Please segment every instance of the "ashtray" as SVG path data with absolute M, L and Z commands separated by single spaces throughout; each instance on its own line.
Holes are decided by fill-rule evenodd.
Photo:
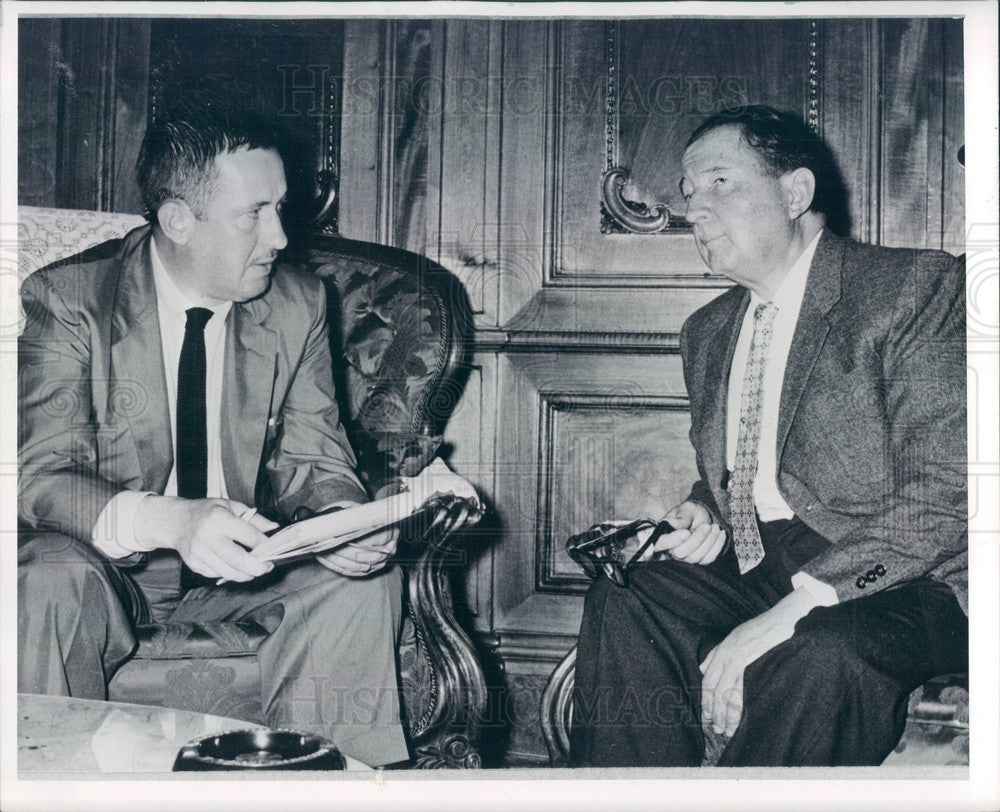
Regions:
M 246 729 L 228 732 L 189 742 L 181 748 L 173 766 L 173 771 L 286 770 L 344 770 L 346 765 L 342 753 L 330 742 L 315 734 L 291 730 Z

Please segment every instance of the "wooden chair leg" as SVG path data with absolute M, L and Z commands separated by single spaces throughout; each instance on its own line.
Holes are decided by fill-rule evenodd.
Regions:
M 575 665 L 577 649 L 575 645 L 559 663 L 547 682 L 541 698 L 541 720 L 542 730 L 551 763 L 554 767 L 569 766 L 569 736 L 572 714 L 572 698 L 575 681 Z

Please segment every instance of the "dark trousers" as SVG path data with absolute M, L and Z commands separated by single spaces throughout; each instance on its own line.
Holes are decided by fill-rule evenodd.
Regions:
M 701 661 L 733 628 L 769 609 L 792 590 L 790 576 L 829 543 L 796 519 L 761 525 L 766 558 L 742 577 L 731 549 L 707 567 L 668 560 L 642 564 L 631 571 L 627 588 L 619 588 L 603 577 L 593 583 L 587 595 L 578 646 L 570 759 L 574 766 L 698 766 L 702 761 L 706 741 L 701 724 Z M 931 677 L 968 670 L 968 621 L 948 586 L 925 579 L 828 607 L 817 607 L 797 623 L 793 636 L 748 665 L 744 676 L 743 717 L 721 756 L 719 766 L 879 765 L 903 735 L 909 693 Z

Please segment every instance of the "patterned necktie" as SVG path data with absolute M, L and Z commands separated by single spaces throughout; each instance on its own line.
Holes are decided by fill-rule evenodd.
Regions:
M 757 468 L 757 454 L 759 442 L 763 394 L 763 383 L 771 337 L 773 320 L 778 308 L 768 302 L 759 304 L 754 311 L 754 328 L 743 381 L 739 432 L 734 467 L 729 485 L 734 544 L 741 575 L 749 571 L 763 560 L 764 552 L 757 524 L 753 493 L 753 489 Z

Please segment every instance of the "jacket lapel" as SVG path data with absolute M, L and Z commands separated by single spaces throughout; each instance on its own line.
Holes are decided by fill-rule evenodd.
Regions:
M 234 305 L 229 314 L 224 366 L 220 425 L 222 462 L 227 491 L 231 498 L 253 506 L 256 482 L 266 435 L 277 369 L 277 335 L 263 323 L 271 307 L 261 298 L 250 302 Z
M 788 356 L 780 401 L 776 451 L 779 471 L 781 458 L 796 411 L 806 384 L 830 330 L 828 314 L 841 297 L 841 276 L 845 243 L 827 229 L 820 238 L 811 266 L 797 324 Z
M 162 493 L 173 465 L 173 447 L 155 288 L 149 251 L 150 231 L 147 226 L 142 232 L 134 232 L 126 238 L 122 248 L 122 267 L 117 297 L 113 306 L 111 333 L 111 369 L 115 383 L 121 386 L 133 381 L 142 390 L 145 403 L 140 415 L 129 423 L 142 465 L 143 488 Z
M 743 289 L 741 293 L 733 292 L 727 307 L 719 310 L 712 336 L 707 349 L 702 412 L 705 416 L 701 444 L 708 483 L 716 495 L 719 508 L 728 515 L 728 509 L 723 484 L 726 466 L 728 381 L 732 362 L 742 323 L 750 298 L 749 291 Z

